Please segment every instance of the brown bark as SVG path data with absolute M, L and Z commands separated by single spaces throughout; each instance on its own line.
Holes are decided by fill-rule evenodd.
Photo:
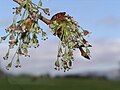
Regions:
M 48 25 L 51 23 L 51 20 L 48 19 L 40 14 L 39 14 L 38 18 Z M 26 0 L 12 0 L 15 2 L 19 4 L 20 4 L 24 3 L 22 2 Z

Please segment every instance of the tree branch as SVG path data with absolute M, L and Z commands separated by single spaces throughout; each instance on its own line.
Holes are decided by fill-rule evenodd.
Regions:
M 46 18 L 40 14 L 38 16 L 39 19 L 48 25 L 51 23 L 51 20 L 50 20 Z M 19 4 L 20 5 L 26 0 L 12 0 L 15 2 Z M 24 8 L 26 9 L 25 6 Z

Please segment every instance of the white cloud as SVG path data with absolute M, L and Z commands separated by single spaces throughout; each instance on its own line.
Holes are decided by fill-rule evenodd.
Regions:
M 34 49 L 30 50 L 31 57 L 29 58 L 23 59 L 25 58 L 21 58 L 22 68 L 19 69 L 13 68 L 9 71 L 6 72 L 18 74 L 19 73 L 27 73 L 37 75 L 47 73 L 49 73 L 53 75 L 58 74 L 63 74 L 76 73 L 89 71 L 102 70 L 109 70 L 113 69 L 118 68 L 118 63 L 120 60 L 120 39 L 109 40 L 101 39 L 102 40 L 98 39 L 100 40 L 94 40 L 96 41 L 92 43 L 93 47 L 91 49 L 91 57 L 92 55 L 91 61 L 89 61 L 81 57 L 80 54 L 79 50 L 75 51 L 75 59 L 73 67 L 73 69 L 66 73 L 65 73 L 62 71 L 55 71 L 54 68 L 54 62 L 56 59 L 57 51 L 57 47 L 58 43 L 55 39 L 55 41 L 49 40 L 45 42 L 41 42 L 40 47 L 38 49 Z M 3 69 L 6 63 L 7 62 L 2 60 L 3 54 L 7 50 L 2 50 L 3 48 L 6 49 L 7 46 L 3 44 L 1 44 L 0 53 L 0 57 L 2 65 L 2 67 Z
M 111 26 L 116 26 L 120 25 L 120 18 L 119 18 L 112 16 L 108 16 L 106 17 L 105 17 L 97 21 L 98 25 L 99 24 Z

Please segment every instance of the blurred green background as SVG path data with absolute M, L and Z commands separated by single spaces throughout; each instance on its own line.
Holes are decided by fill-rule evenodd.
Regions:
M 59 78 L 46 78 L 36 77 L 38 78 L 34 77 L 25 77 L 21 76 L 23 77 L 5 77 L 1 79 L 0 80 L 0 90 L 120 90 L 120 81 L 115 81 L 100 79 L 83 78 L 63 78 L 65 77 Z
M 1 71 L 0 74 L 0 90 L 120 90 L 120 80 L 112 80 L 108 79 L 105 77 L 99 77 L 92 75 L 82 76 L 74 75 L 58 76 L 52 77 L 48 74 L 37 76 L 27 75 L 27 74 L 15 76 L 14 75 L 6 74 Z

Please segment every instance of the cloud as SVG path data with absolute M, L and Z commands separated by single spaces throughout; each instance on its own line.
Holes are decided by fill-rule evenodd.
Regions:
M 107 16 L 109 17 L 105 17 L 97 21 L 98 25 L 99 24 L 110 26 L 116 26 L 120 25 L 120 18 L 119 18 L 112 16 Z
M 92 55 L 91 61 L 89 61 L 80 56 L 80 54 L 79 50 L 78 50 L 74 52 L 75 58 L 75 59 L 72 70 L 68 71 L 70 72 L 65 73 L 62 71 L 55 71 L 54 68 L 54 61 L 56 60 L 57 50 L 58 42 L 53 40 L 49 40 L 45 42 L 40 42 L 40 47 L 37 49 L 31 49 L 30 51 L 31 57 L 29 58 L 21 58 L 21 60 L 22 68 L 18 69 L 17 69 L 13 67 L 10 71 L 6 71 L 5 69 L 6 61 L 4 61 L 3 62 L 2 57 L 7 49 L 6 50 L 7 45 L 3 44 L 0 45 L 0 52 L 0 56 L 2 68 L 3 70 L 4 68 L 5 72 L 17 74 L 25 73 L 29 74 L 38 75 L 42 74 L 49 73 L 54 76 L 55 75 L 59 74 L 60 75 L 68 74 L 72 73 L 71 74 L 83 72 L 94 71 L 102 71 L 114 69 L 118 68 L 118 64 L 120 61 L 120 39 L 113 39 L 115 40 L 109 39 L 98 39 L 93 42 L 92 43 L 93 47 L 91 49 L 91 57 Z M 4 51 L 3 49 L 4 47 Z

